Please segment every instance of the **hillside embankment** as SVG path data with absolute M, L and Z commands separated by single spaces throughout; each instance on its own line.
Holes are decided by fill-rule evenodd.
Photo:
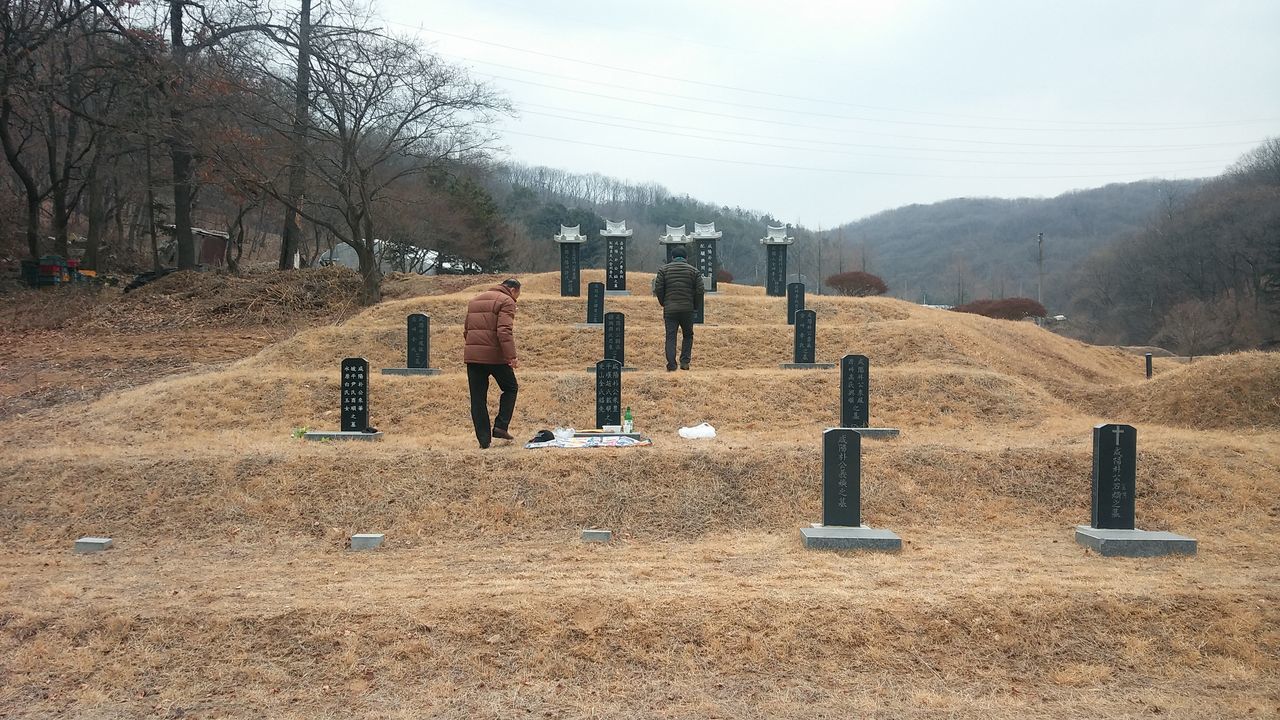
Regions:
M 0 717 L 820 717 L 842 715 L 889 718 L 1266 717 L 1280 710 L 1280 355 L 1250 352 L 1183 363 L 1157 357 L 1155 379 L 1144 380 L 1141 356 L 1064 339 L 1034 326 L 922 308 L 891 299 L 808 298 L 818 315 L 818 360 L 863 353 L 871 359 L 871 424 L 902 428 L 899 440 L 863 442 L 863 515 L 867 524 L 898 531 L 906 549 L 892 556 L 804 551 L 797 528 L 820 518 L 820 432 L 838 421 L 838 372 L 781 370 L 792 350 L 784 300 L 731 284 L 709 301 L 689 372 L 663 371 L 661 318 L 645 274 L 631 274 L 632 296 L 607 298 L 628 319 L 623 398 L 655 446 L 630 450 L 528 451 L 508 442 L 477 450 L 468 415 L 460 329 L 466 300 L 491 278 L 391 278 L 385 302 L 364 311 L 342 304 L 343 274 L 327 271 L 273 288 L 173 275 L 77 330 L 41 330 L 77 342 L 76 357 L 129 358 L 131 337 L 164 343 L 176 362 L 116 384 L 86 381 L 84 395 L 8 404 L 1 464 Z M 522 363 L 514 433 L 593 424 L 594 379 L 585 370 L 602 354 L 600 331 L 582 328 L 585 298 L 559 298 L 557 275 L 526 277 L 516 327 Z M 1099 558 L 1072 543 L 1070 526 L 1088 520 L 1092 425 L 1124 421 L 1138 427 L 1138 525 L 1197 536 L 1196 558 L 1133 561 Z M 337 429 L 338 362 L 353 355 L 371 362 L 371 422 L 387 435 L 381 443 L 309 443 L 292 437 L 299 428 Z M 404 365 L 406 314 L 430 313 L 433 377 L 382 377 L 377 368 Z M 118 547 L 98 556 L 69 555 L 70 541 L 85 534 L 114 536 Z M 343 550 L 351 532 L 386 532 L 386 548 L 368 555 Z M 675 429 L 706 420 L 720 431 L 712 441 L 679 440 Z M 7 350 L 5 381 L 35 369 L 36 358 Z M 577 532 L 591 526 L 616 530 L 610 546 L 582 546 Z

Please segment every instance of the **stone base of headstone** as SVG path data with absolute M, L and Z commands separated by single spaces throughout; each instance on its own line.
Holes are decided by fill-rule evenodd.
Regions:
M 571 326 L 578 329 L 600 329 L 602 330 L 604 326 L 603 322 L 599 323 L 576 323 Z
M 582 542 L 607 543 L 612 541 L 612 531 L 605 529 L 583 529 L 581 536 Z
M 440 368 L 383 368 L 380 372 L 384 375 L 422 375 L 426 376 L 433 375 L 437 375 L 441 373 Z
M 366 534 L 355 534 L 350 537 L 350 549 L 354 551 L 369 550 L 377 549 L 382 543 L 385 535 L 381 533 L 368 533 Z
M 1197 551 L 1197 543 L 1196 539 L 1168 532 L 1116 529 L 1101 529 L 1080 525 L 1075 528 L 1075 539 L 1077 543 L 1093 550 L 1101 555 L 1111 557 L 1155 557 L 1167 555 L 1195 555 Z
M 900 435 L 900 430 L 896 428 L 863 428 L 855 427 L 850 429 L 857 431 L 863 439 L 889 439 L 896 438 Z
M 824 526 L 817 523 L 810 527 L 800 529 L 804 545 L 808 549 L 857 550 L 893 552 L 900 551 L 902 547 L 901 537 L 889 530 L 872 528 L 866 526 L 852 527 Z
M 86 536 L 76 540 L 74 546 L 74 552 L 84 554 L 105 551 L 113 546 L 113 542 L 111 538 Z
M 830 369 L 836 367 L 836 363 L 784 363 L 779 366 L 783 369 L 807 370 L 814 369 Z
M 637 371 L 639 368 L 629 366 L 625 366 L 621 368 L 621 372 Z M 595 366 L 592 366 L 586 369 L 588 373 L 595 374 L 597 370 Z
M 632 293 L 628 290 L 606 290 L 605 293 L 606 296 L 628 296 Z
M 350 431 L 311 431 L 305 433 L 303 437 L 307 440 L 315 441 L 338 440 L 374 441 L 382 439 L 383 434 L 381 431 L 373 433 L 358 432 Z

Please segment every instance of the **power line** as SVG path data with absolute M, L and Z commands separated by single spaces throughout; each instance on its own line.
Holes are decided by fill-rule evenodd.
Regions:
M 975 179 L 990 180 L 1026 180 L 1123 178 L 1147 175 L 1143 172 L 1103 174 L 1037 176 L 986 176 L 947 175 L 851 170 L 840 168 L 825 168 L 745 161 L 682 154 L 610 145 L 512 130 L 505 130 L 510 134 L 585 146 L 666 157 L 758 167 L 865 176 L 866 175 L 894 177 L 971 180 Z M 1185 168 L 1171 172 L 1178 173 L 1202 172 L 1221 169 L 1220 165 L 1202 167 Z
M 1112 163 L 1108 162 L 1091 162 L 1079 163 L 1044 161 L 1022 161 L 919 157 L 869 154 L 826 147 L 806 147 L 721 138 L 705 135 L 675 132 L 630 126 L 622 124 L 576 118 L 559 114 L 525 110 L 529 114 L 595 125 L 656 134 L 672 137 L 680 137 L 761 147 L 810 152 L 833 153 L 861 157 L 880 159 L 979 164 L 984 164 L 1079 167 L 1134 166 L 1133 162 Z M 1171 161 L 1144 161 L 1143 165 L 1186 165 L 1187 159 Z
M 965 125 L 873 118 L 757 105 L 646 89 L 536 70 L 455 55 L 455 58 L 473 63 L 604 87 L 717 105 L 789 114 L 796 114 L 860 122 L 956 129 L 1027 132 L 1149 132 L 1153 130 L 1188 130 L 1218 128 L 1254 124 L 1249 122 L 1219 122 L 1183 125 L 1142 126 L 1111 129 L 1071 127 L 1066 128 L 1046 127 L 1017 127 L 978 125 Z
M 481 76 L 565 92 L 622 102 L 703 115 L 772 125 L 830 132 L 849 132 L 848 130 L 737 115 L 664 104 L 556 86 L 538 82 L 479 72 Z M 928 137 L 866 131 L 858 131 L 858 134 L 902 139 L 998 146 L 1080 148 L 1089 149 L 1101 148 L 1118 149 L 1160 149 L 1171 150 L 1188 149 L 1189 146 L 1170 145 L 1166 146 L 1100 145 L 1079 145 L 1056 143 L 1037 143 L 992 141 Z M 1246 143 L 1215 143 L 1214 146 L 1238 146 Z M 1250 141 L 1254 144 L 1262 141 Z
M 852 103 L 831 98 L 815 98 L 684 78 L 600 63 L 543 52 L 435 29 L 387 21 L 387 23 L 428 33 L 547 58 L 609 70 L 704 87 L 709 87 L 763 96 L 872 110 L 950 117 L 961 117 L 1012 122 L 1035 122 L 1035 120 L 958 115 Z M 1133 121 L 1060 121 L 1064 124 L 1100 125 L 1135 125 Z M 1217 121 L 1224 125 L 1276 122 L 1277 118 L 1259 118 L 1247 120 Z M 1150 127 L 1164 129 L 1163 124 L 1146 122 Z
M 969 149 L 939 148 L 861 143 L 778 136 L 721 129 L 704 128 L 581 110 L 576 108 L 567 108 L 569 112 L 585 116 L 687 130 L 704 131 L 757 139 L 812 143 L 833 146 L 878 149 L 991 155 L 1111 155 L 1208 149 L 1216 147 L 1251 147 L 1263 141 L 1246 141 L 1238 143 L 1220 143 L 1166 147 L 1154 146 L 1131 149 L 1109 150 L 1040 150 L 1036 151 L 1016 150 Z M 518 104 L 522 108 L 533 107 L 565 111 L 565 106 L 522 101 Z

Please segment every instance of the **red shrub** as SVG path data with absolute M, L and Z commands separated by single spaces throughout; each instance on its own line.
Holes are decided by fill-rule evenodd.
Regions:
M 860 271 L 853 271 L 836 274 L 825 279 L 827 285 L 842 295 L 863 297 L 883 294 L 888 291 L 888 287 L 881 278 L 872 274 Z

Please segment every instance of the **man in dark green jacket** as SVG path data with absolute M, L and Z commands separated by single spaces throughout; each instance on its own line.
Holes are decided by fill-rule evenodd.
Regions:
M 676 371 L 676 333 L 678 327 L 683 333 L 679 365 L 680 369 L 689 370 L 693 340 L 693 322 L 695 309 L 705 292 L 703 279 L 698 270 L 687 262 L 685 248 L 677 246 L 672 251 L 672 261 L 659 268 L 654 284 L 654 293 L 663 309 L 666 335 L 665 350 L 668 371 Z

